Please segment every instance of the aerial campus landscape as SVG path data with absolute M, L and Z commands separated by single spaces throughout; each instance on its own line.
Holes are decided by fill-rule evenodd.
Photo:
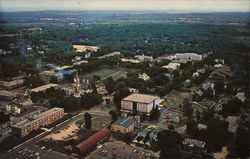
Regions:
M 74 0 L 70 1 L 62 0 L 55 1 L 43 0 L 0 0 L 0 159 L 158 159 L 220 159 L 249 158 L 250 147 L 249 142 L 249 74 L 250 32 L 249 0 L 211 0 L 197 1 L 179 0 L 175 1 L 169 0 L 133 0 Z

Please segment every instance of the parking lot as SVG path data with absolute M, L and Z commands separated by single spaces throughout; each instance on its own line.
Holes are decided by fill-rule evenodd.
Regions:
M 142 159 L 157 158 L 159 155 L 159 153 L 155 153 L 151 151 L 147 150 L 134 146 L 128 145 L 120 141 L 116 141 L 114 142 L 107 142 L 102 145 L 99 145 L 96 150 L 92 152 L 89 156 L 86 157 L 86 159 Z
M 78 128 L 76 124 L 75 123 L 75 122 L 72 123 L 60 130 L 56 131 L 56 132 L 49 135 L 44 138 L 55 140 L 62 140 L 74 138 L 77 138 L 76 133 L 78 130 Z
M 60 153 L 51 149 L 49 149 L 43 146 L 44 147 L 41 147 L 37 145 L 30 145 L 23 148 L 19 148 L 13 151 L 12 152 L 0 157 L 7 159 L 75 159 L 71 156 L 69 156 L 65 154 Z

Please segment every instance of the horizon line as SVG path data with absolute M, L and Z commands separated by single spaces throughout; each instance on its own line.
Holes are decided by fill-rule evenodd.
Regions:
M 0 7 L 0 12 L 4 13 L 25 12 L 33 12 L 50 11 L 159 11 L 170 12 L 187 13 L 245 13 L 249 12 L 250 14 L 250 11 L 244 10 L 234 11 L 236 10 L 229 11 L 223 10 L 225 11 L 201 10 L 193 10 L 169 9 L 135 9 L 47 9 L 35 10 L 37 9 L 31 10 L 20 10 L 16 9 L 15 11 L 14 7 L 12 11 L 12 9 L 3 9 L 3 11 Z

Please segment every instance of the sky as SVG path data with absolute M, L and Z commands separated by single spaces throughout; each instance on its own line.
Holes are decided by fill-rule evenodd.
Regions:
M 249 12 L 249 0 L 0 0 L 0 11 L 23 11 L 46 10 L 167 10 L 184 11 L 199 12 L 197 11 L 212 12 Z

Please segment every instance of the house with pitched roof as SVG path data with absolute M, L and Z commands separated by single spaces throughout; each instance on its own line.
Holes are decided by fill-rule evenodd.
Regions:
M 210 79 L 214 79 L 225 80 L 230 79 L 233 75 L 233 73 L 230 67 L 226 66 L 222 66 L 218 68 L 215 68 L 211 74 L 209 76 Z

